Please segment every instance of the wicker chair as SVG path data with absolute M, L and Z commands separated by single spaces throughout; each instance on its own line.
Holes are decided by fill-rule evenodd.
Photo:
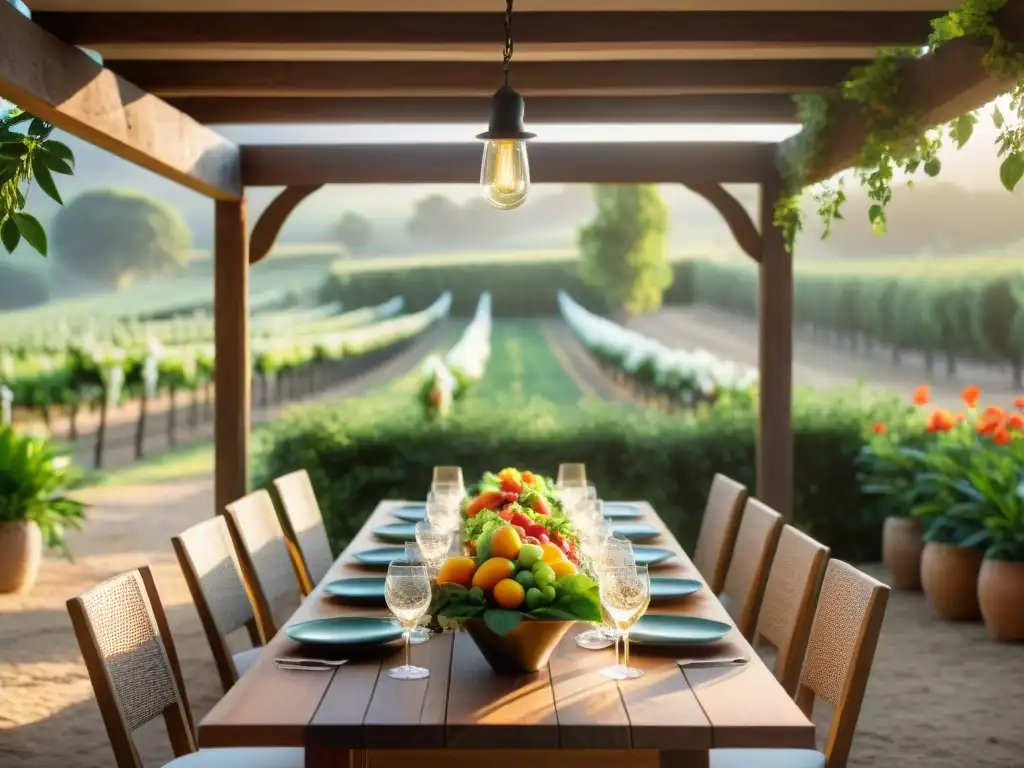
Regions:
M 749 499 L 746 504 L 723 588 L 722 597 L 738 629 L 748 640 L 752 638 L 771 563 L 783 525 L 782 516 L 756 499 Z
M 133 732 L 162 715 L 176 759 L 167 765 L 177 768 L 303 768 L 305 752 L 301 749 L 265 749 L 255 748 L 196 750 L 193 726 L 177 657 L 163 608 L 149 568 L 145 567 L 112 578 L 68 601 L 67 607 L 113 750 L 117 768 L 143 768 L 133 740 Z
M 332 565 L 334 560 L 321 511 L 307 472 L 302 469 L 273 480 L 281 503 L 282 510 L 281 521 L 289 551 L 304 595 L 308 595 L 326 574 Z
M 227 517 L 261 634 L 268 642 L 276 634 L 277 628 L 273 609 L 286 600 L 297 605 L 301 591 L 278 516 L 268 491 L 261 489 L 227 505 Z
M 849 755 L 887 603 L 889 588 L 844 562 L 832 559 L 827 566 L 796 697 L 797 704 L 808 717 L 812 715 L 815 698 L 820 697 L 835 708 L 824 754 L 815 750 L 721 749 L 711 751 L 710 768 L 845 768 Z
M 246 591 L 226 520 L 222 515 L 193 526 L 178 536 L 172 537 L 172 543 L 205 632 L 223 688 L 227 692 L 256 659 L 265 640 L 260 633 L 249 597 Z M 226 636 L 242 628 L 246 629 L 255 647 L 235 654 L 231 653 L 226 641 Z
M 722 591 L 743 507 L 747 494 L 745 486 L 721 474 L 716 474 L 713 479 L 703 517 L 694 554 L 693 562 L 716 596 Z
M 778 680 L 791 695 L 795 694 L 806 649 L 818 593 L 829 558 L 829 548 L 789 525 L 783 528 L 768 577 L 754 636 L 755 646 L 766 642 L 777 650 L 775 673 Z

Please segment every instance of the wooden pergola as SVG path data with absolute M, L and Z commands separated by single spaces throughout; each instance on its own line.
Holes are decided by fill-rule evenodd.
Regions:
M 236 145 L 207 126 L 220 123 L 487 123 L 490 96 L 501 83 L 503 0 L 34 0 L 32 21 L 0 1 L 0 96 L 92 143 L 215 200 L 215 313 L 218 405 L 215 424 L 217 509 L 247 492 L 250 390 L 248 266 L 265 256 L 294 205 L 326 183 L 461 183 L 477 181 L 480 151 L 478 145 Z M 925 44 L 930 20 L 958 4 L 952 0 L 518 0 L 513 24 L 516 44 L 511 83 L 527 98 L 527 123 L 778 123 L 796 121 L 792 95 L 832 87 L 883 46 Z M 792 383 L 792 262 L 771 219 L 780 184 L 774 143 L 538 143 L 530 149 L 534 183 L 682 183 L 718 208 L 742 249 L 760 265 L 759 361 L 761 378 L 756 495 L 785 514 L 791 513 L 793 488 Z M 1013 85 L 988 74 L 982 63 L 987 44 L 961 38 L 905 67 L 902 90 L 908 110 L 934 126 L 981 106 Z M 810 184 L 853 164 L 865 135 L 864 119 L 852 109 L 841 119 Z M 244 201 L 247 186 L 286 186 L 251 230 Z M 751 219 L 723 183 L 754 183 L 762 188 L 758 222 Z M 1008 0 L 999 24 L 1014 39 L 1024 33 L 1024 0 Z M 75 46 L 97 50 L 105 61 L 100 66 Z

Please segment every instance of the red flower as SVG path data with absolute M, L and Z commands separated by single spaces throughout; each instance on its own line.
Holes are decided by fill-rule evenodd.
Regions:
M 954 422 L 953 417 L 946 409 L 936 408 L 929 416 L 927 424 L 927 428 L 929 432 L 944 431 L 948 431 L 953 428 Z
M 980 398 L 981 392 L 979 386 L 972 385 L 965 388 L 962 393 L 962 399 L 967 406 L 972 409 L 976 407 Z
M 1011 433 L 1003 426 L 1001 426 L 993 432 L 992 437 L 993 442 L 998 445 L 1005 445 L 1011 442 L 1012 438 Z
M 986 409 L 982 415 L 977 427 L 977 431 L 981 434 L 990 434 L 1001 428 L 1003 428 L 1006 422 L 1007 416 L 1004 410 L 994 406 Z
M 883 423 L 876 423 L 872 425 L 872 432 L 876 435 L 884 435 L 887 431 L 887 426 Z
M 1018 396 L 1013 402 L 1015 407 L 1019 409 L 1024 409 L 1024 396 Z
M 930 401 L 930 388 L 926 385 L 921 385 L 914 390 L 913 397 L 913 402 L 920 406 L 927 405 Z
M 1020 430 L 1024 431 L 1024 414 L 1018 413 L 1014 413 L 1009 416 L 1006 422 L 1008 428 Z

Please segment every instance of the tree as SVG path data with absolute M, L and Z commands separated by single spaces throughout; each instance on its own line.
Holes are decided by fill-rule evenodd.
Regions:
M 407 222 L 407 233 L 411 238 L 433 244 L 450 244 L 460 231 L 463 220 L 462 211 L 459 205 L 443 194 L 432 194 L 416 202 L 413 217 Z
M 637 186 L 599 186 L 594 189 L 597 212 L 594 219 L 578 232 L 578 241 L 582 259 L 580 275 L 584 282 L 596 288 L 604 297 L 610 309 L 622 320 L 660 307 L 664 291 L 672 284 L 673 274 L 666 255 L 667 211 L 656 185 Z
M 181 215 L 176 209 L 136 192 L 108 189 L 84 192 L 59 210 L 53 221 L 53 242 L 59 262 L 69 270 L 79 273 L 102 286 L 122 290 L 139 278 L 151 278 L 179 273 L 187 262 L 191 243 L 191 232 Z
M 344 214 L 334 228 L 334 235 L 352 254 L 361 255 L 366 253 L 373 238 L 373 226 L 367 218 L 357 213 L 349 211 Z

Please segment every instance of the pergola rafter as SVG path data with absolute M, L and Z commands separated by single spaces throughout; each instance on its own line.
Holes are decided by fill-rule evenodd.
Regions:
M 251 262 L 264 258 L 291 210 L 323 183 L 475 182 L 480 150 L 473 145 L 303 146 L 235 146 L 199 123 L 254 122 L 486 122 L 488 96 L 500 85 L 501 5 L 497 0 L 33 0 L 34 23 L 0 2 L 0 94 L 66 130 L 217 200 L 215 258 L 217 392 L 216 441 L 216 502 L 218 510 L 246 491 L 250 399 L 247 288 L 250 248 L 243 190 L 245 185 L 285 185 L 253 230 Z M 714 0 L 604 0 L 518 0 L 513 84 L 526 96 L 529 122 L 793 122 L 792 94 L 831 88 L 880 45 L 924 45 L 929 19 L 957 5 L 956 0 L 731 0 L 726 11 Z M 756 494 L 787 515 L 792 505 L 791 361 L 792 262 L 772 221 L 773 204 L 781 190 L 772 144 L 547 144 L 530 148 L 535 182 L 684 183 L 722 212 L 741 249 L 760 264 L 759 362 L 761 375 Z M 906 66 L 902 94 L 927 128 L 980 106 L 1012 85 L 984 70 L 985 44 L 960 39 Z M 835 117 L 822 156 L 806 180 L 816 181 L 852 164 L 865 137 L 866 124 L 855 109 Z M 758 214 L 752 218 L 720 184 L 730 182 L 758 183 L 763 191 Z M 1024 0 L 1010 0 L 999 17 L 1002 30 L 1016 39 L 1024 30 Z M 104 69 L 72 46 L 86 45 L 106 56 Z

